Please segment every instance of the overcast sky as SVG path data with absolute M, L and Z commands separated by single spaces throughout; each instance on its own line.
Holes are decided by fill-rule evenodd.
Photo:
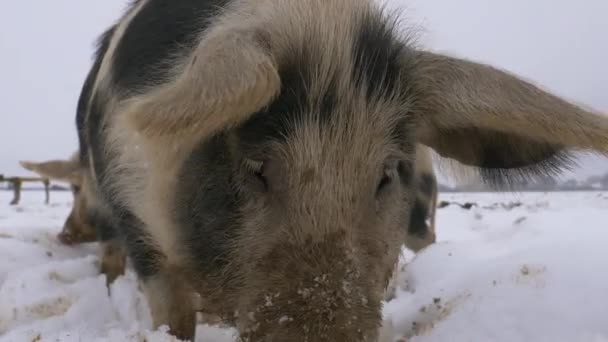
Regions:
M 421 43 L 431 48 L 493 64 L 524 76 L 567 98 L 590 106 L 603 112 L 608 112 L 608 23 L 608 0 L 517 0 L 503 1 L 469 0 L 450 1 L 440 0 L 388 0 L 392 7 L 402 8 L 409 24 L 422 31 Z M 7 3 L 0 12 L 0 173 L 7 175 L 26 175 L 17 163 L 21 159 L 39 160 L 66 157 L 76 149 L 77 143 L 74 122 L 76 103 L 82 83 L 91 63 L 93 41 L 119 14 L 125 5 L 125 0 L 86 1 L 82 0 L 20 0 Z M 608 172 L 608 162 L 597 158 L 584 160 L 583 169 L 576 171 L 579 177 Z

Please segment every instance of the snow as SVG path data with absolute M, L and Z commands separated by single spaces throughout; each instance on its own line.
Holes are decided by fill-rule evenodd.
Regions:
M 473 341 L 573 341 L 608 342 L 608 274 L 604 272 L 608 258 L 608 193 L 596 192 L 577 193 L 471 194 L 442 194 L 439 200 L 477 203 L 468 211 L 454 204 L 438 210 L 437 225 L 438 242 L 416 256 L 404 250 L 396 297 L 384 306 L 386 342 Z M 52 205 L 43 205 L 43 195 L 32 191 L 24 194 L 21 206 L 7 206 L 12 193 L 0 191 L 0 341 L 96 341 L 140 341 L 159 342 L 174 341 L 163 328 L 153 332 L 148 308 L 132 270 L 117 280 L 108 293 L 103 275 L 99 275 L 96 243 L 69 247 L 59 245 L 55 239 L 71 207 L 70 193 L 52 193 Z M 198 325 L 197 341 L 234 342 L 234 330 Z

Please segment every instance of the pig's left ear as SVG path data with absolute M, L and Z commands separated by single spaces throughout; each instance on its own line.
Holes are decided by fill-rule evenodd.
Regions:
M 456 160 L 466 165 L 480 167 L 482 175 L 499 185 L 509 181 L 509 176 L 531 176 L 555 173 L 568 165 L 570 152 L 584 150 L 606 154 L 608 150 L 608 118 L 584 109 L 547 92 L 513 75 L 486 65 L 433 53 L 420 51 L 416 55 L 408 83 L 415 94 L 413 113 L 419 125 L 417 135 L 420 142 L 433 148 L 439 155 Z
M 280 80 L 275 60 L 262 29 L 257 27 L 233 28 L 225 28 L 221 26 L 206 33 L 192 53 L 182 62 L 183 66 L 176 70 L 174 79 L 156 87 L 141 96 L 136 96 L 125 102 L 127 115 L 130 126 L 143 135 L 150 138 L 167 137 L 182 140 L 189 136 L 199 139 L 210 136 L 223 129 L 238 125 L 270 102 L 280 92 Z
M 74 160 L 50 160 L 42 162 L 20 161 L 19 164 L 25 169 L 34 172 L 45 178 L 71 183 L 77 183 L 80 179 L 80 173 L 79 164 Z

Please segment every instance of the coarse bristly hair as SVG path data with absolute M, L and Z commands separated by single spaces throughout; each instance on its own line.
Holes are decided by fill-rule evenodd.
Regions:
M 417 146 L 424 144 L 440 155 L 477 168 L 490 183 L 508 184 L 511 177 L 544 175 L 565 167 L 569 149 L 584 149 L 605 152 L 608 146 L 608 119 L 559 98 L 511 74 L 483 64 L 418 49 L 407 32 L 400 31 L 398 17 L 369 0 L 135 0 L 102 40 L 88 86 L 81 139 L 86 142 L 92 178 L 103 206 L 112 209 L 150 303 L 155 325 L 168 324 L 175 335 L 191 339 L 194 333 L 194 305 L 189 294 L 199 292 L 206 313 L 232 318 L 245 340 L 373 341 L 381 321 L 381 297 L 409 231 L 421 237 L 436 200 L 433 177 L 428 171 L 416 180 Z M 410 228 L 412 214 L 418 227 Z

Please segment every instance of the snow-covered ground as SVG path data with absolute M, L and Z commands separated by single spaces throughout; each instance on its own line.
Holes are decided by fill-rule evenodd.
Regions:
M 470 211 L 453 205 L 438 210 L 437 227 L 439 242 L 413 258 L 412 253 L 405 250 L 396 298 L 387 303 L 384 310 L 387 326 L 395 337 L 409 342 L 448 341 L 535 341 L 571 341 L 608 342 L 608 273 L 604 273 L 608 268 L 608 193 L 589 192 L 585 193 L 469 194 L 443 194 L 439 200 L 478 203 Z M 98 275 L 95 244 L 72 247 L 60 246 L 55 239 L 71 206 L 69 193 L 52 193 L 52 205 L 43 205 L 43 193 L 26 192 L 21 205 L 9 208 L 10 192 L 0 191 L 0 341 L 150 341 L 174 341 L 162 331 L 150 331 L 150 318 L 147 306 L 132 272 L 118 279 L 108 295 L 103 276 Z M 199 325 L 197 341 L 232 342 L 234 331 Z

